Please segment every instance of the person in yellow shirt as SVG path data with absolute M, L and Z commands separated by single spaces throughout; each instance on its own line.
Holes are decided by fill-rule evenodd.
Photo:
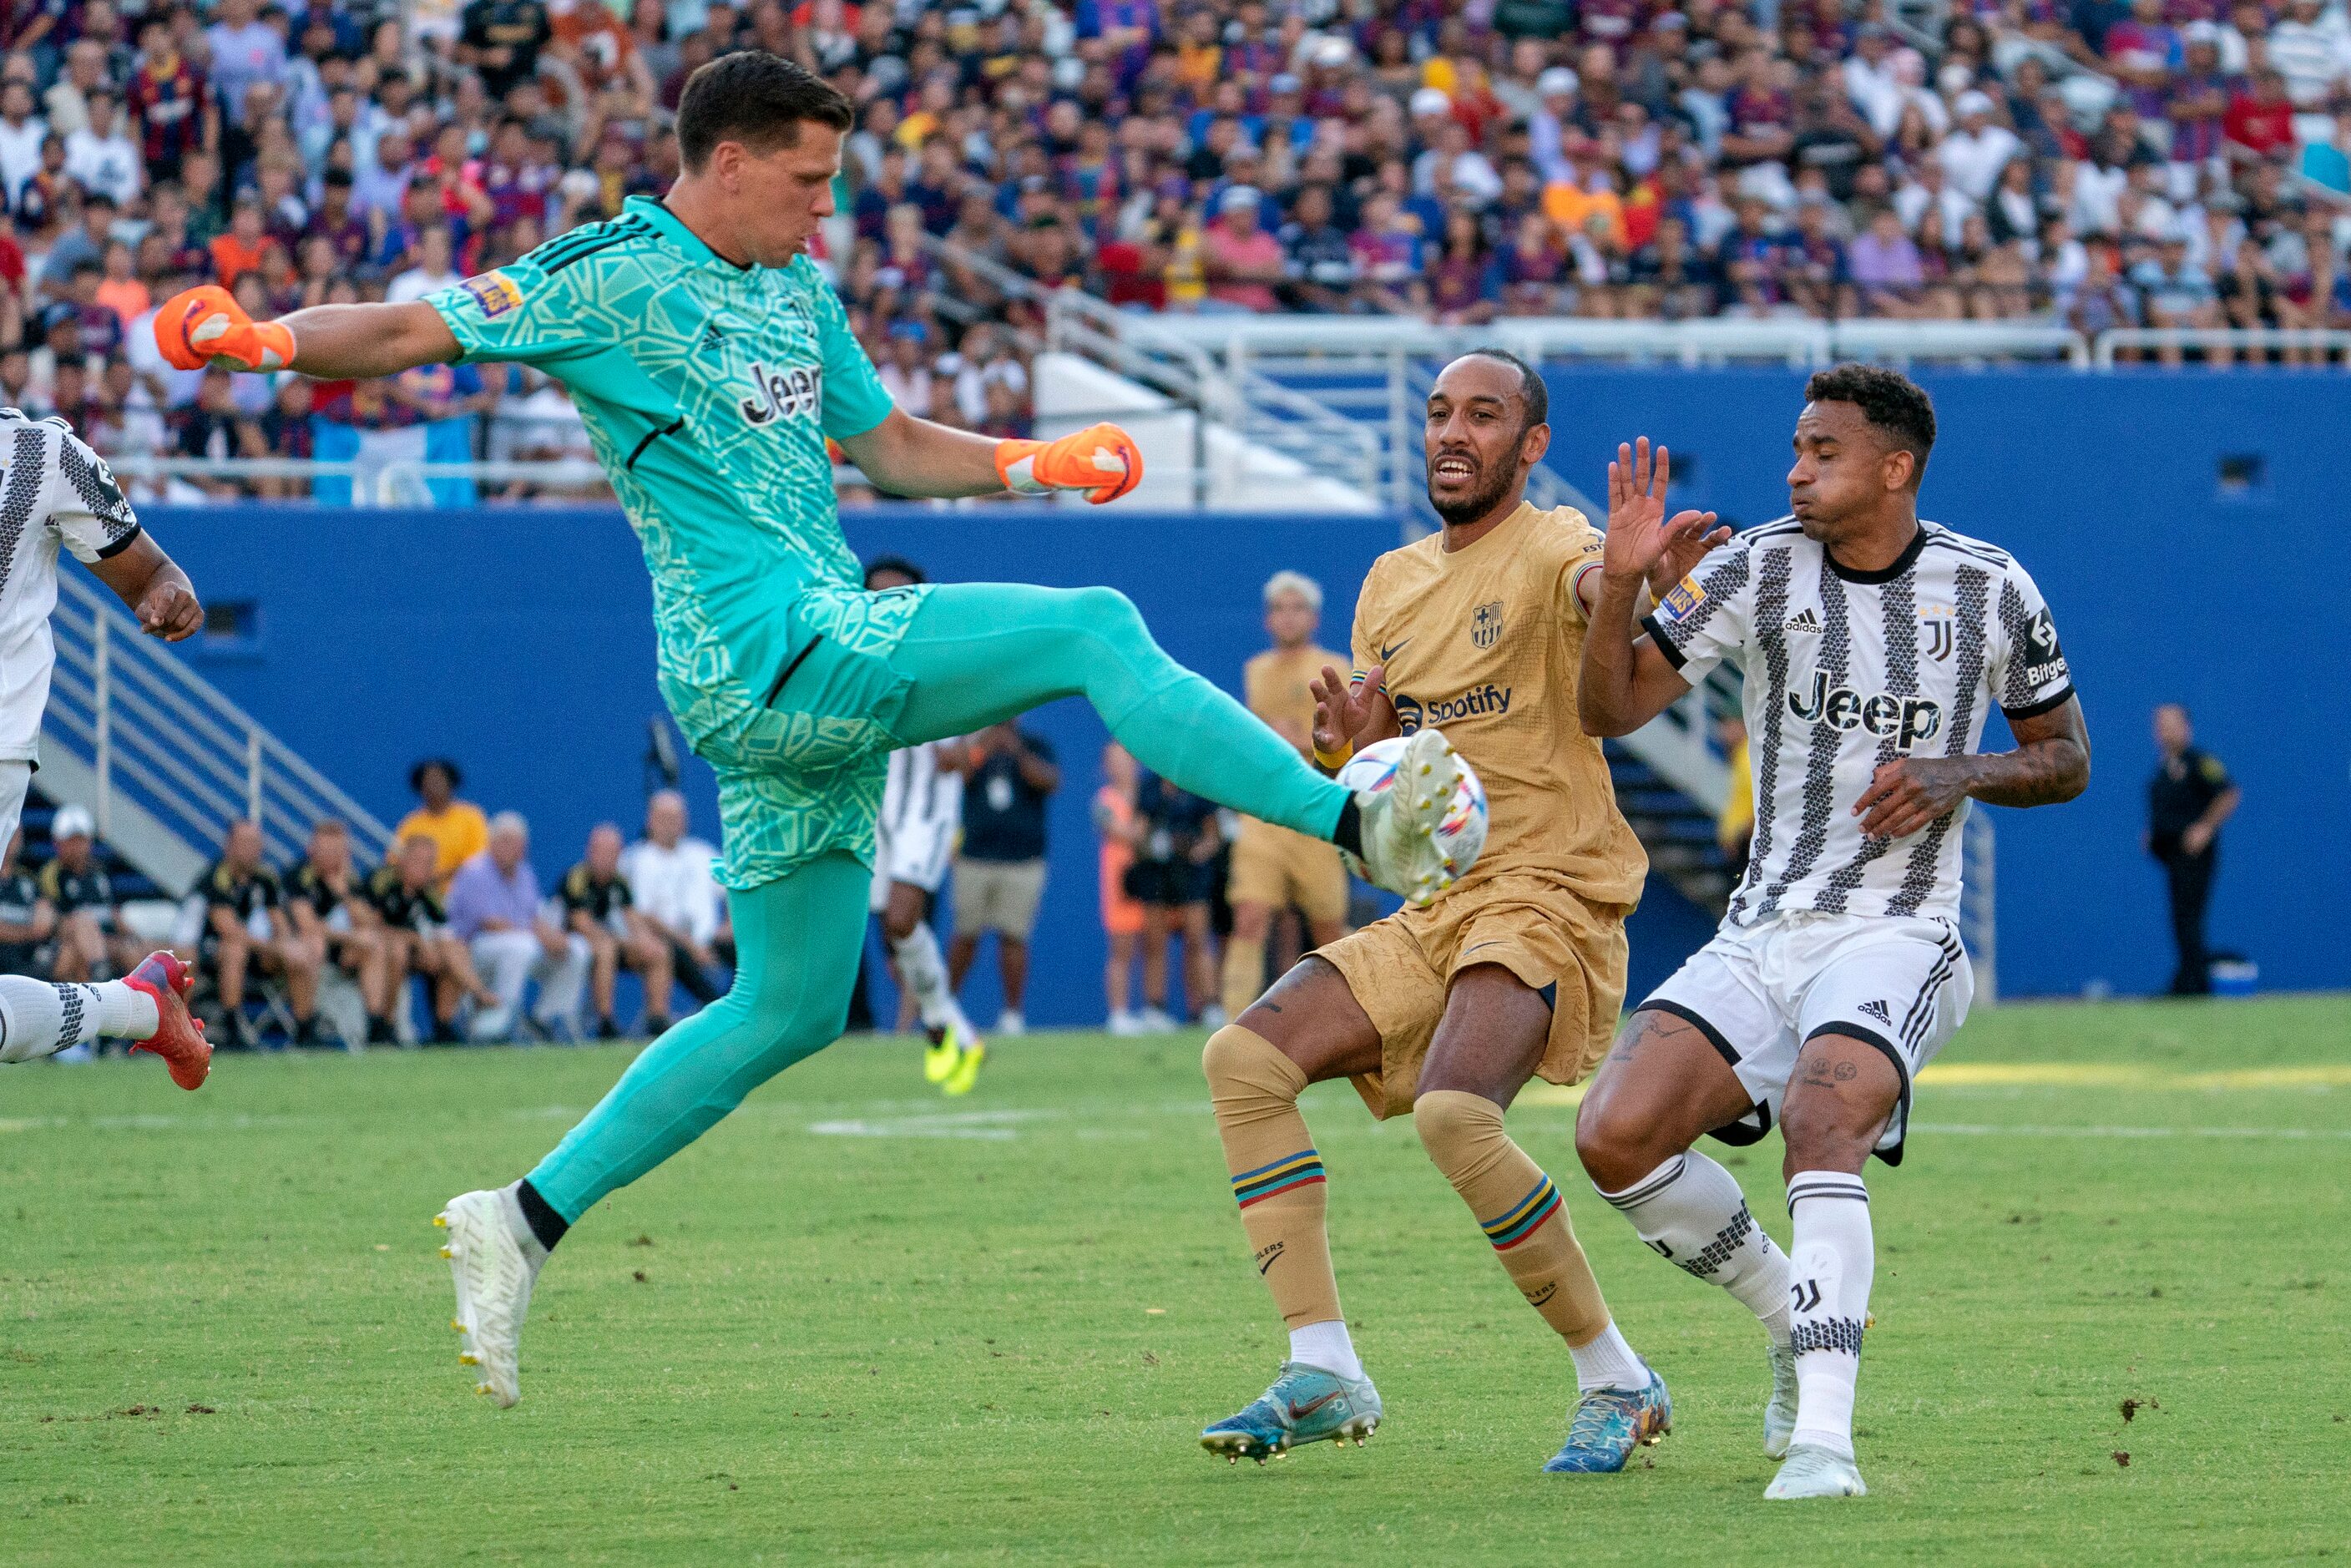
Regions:
M 1225 1018 L 1237 1019 L 1263 989 L 1266 947 L 1275 911 L 1295 906 L 1302 912 L 1313 946 L 1326 946 L 1345 934 L 1348 881 L 1335 847 L 1258 820 L 1243 817 L 1232 854 L 1228 894 L 1234 924 L 1225 948 L 1221 990 Z M 1292 570 L 1275 573 L 1263 589 L 1265 626 L 1275 645 L 1248 661 L 1244 674 L 1245 700 L 1251 712 L 1306 756 L 1312 755 L 1313 683 L 1326 666 L 1343 664 L 1345 658 L 1315 643 L 1323 593 L 1315 580 Z
M 463 778 L 455 763 L 446 758 L 427 758 L 413 766 L 409 783 L 423 803 L 401 821 L 392 837 L 397 843 L 417 835 L 432 839 L 436 848 L 434 887 L 444 892 L 457 867 L 488 847 L 489 832 L 486 815 L 478 806 L 455 798 Z

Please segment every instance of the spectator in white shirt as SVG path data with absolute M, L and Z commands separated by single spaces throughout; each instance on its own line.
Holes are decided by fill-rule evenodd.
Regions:
M 141 148 L 131 134 L 127 118 L 114 94 L 109 89 L 94 89 L 85 96 L 87 124 L 65 133 L 66 174 L 87 190 L 105 193 L 123 208 L 135 202 L 143 183 L 144 164 Z
M 677 983 L 700 1003 L 713 1002 L 724 991 L 714 972 L 732 957 L 732 936 L 723 918 L 723 895 L 710 867 L 717 852 L 709 843 L 689 836 L 686 802 L 676 790 L 657 791 L 647 803 L 645 837 L 625 851 L 621 869 L 634 895 L 636 909 L 671 946 Z
M 1573 177 L 1565 152 L 1565 129 L 1572 124 L 1579 87 L 1574 72 L 1562 65 L 1544 68 L 1535 80 L 1539 104 L 1528 118 L 1531 158 L 1541 179 L 1545 183 L 1565 182 Z
M 1923 162 L 1914 181 L 1896 191 L 1892 203 L 1905 227 L 1923 248 L 1930 246 L 1950 251 L 1959 246 L 1966 220 L 1977 211 L 1975 204 L 1950 183 L 1940 162 L 1931 160 Z
M 30 84 L 14 78 L 0 87 L 0 184 L 11 207 L 24 186 L 41 168 L 41 149 L 48 132 L 46 121 L 34 111 L 34 94 Z
M 95 40 L 84 38 L 74 41 L 66 51 L 66 67 L 40 100 L 50 127 L 63 136 L 89 124 L 87 95 L 95 90 L 108 90 L 105 47 Z
M 1993 102 L 1988 95 L 1976 89 L 1960 94 L 1956 106 L 1959 122 L 1938 147 L 1936 155 L 1954 187 L 1977 204 L 1988 198 L 2008 162 L 2024 152 L 2023 143 L 2011 131 L 1992 121 Z
M 406 303 L 420 299 L 431 293 L 464 281 L 453 268 L 453 243 L 449 229 L 441 224 L 424 227 L 419 234 L 415 265 L 392 277 L 386 287 L 387 303 Z
M 2268 63 L 2284 76 L 2290 96 L 2299 110 L 2321 110 L 2351 67 L 2351 33 L 2341 11 L 2323 12 L 2322 0 L 2292 0 L 2287 16 L 2273 26 L 2268 36 Z
M 1890 34 L 1881 23 L 1865 23 L 1855 33 L 1855 53 L 1843 62 L 1842 72 L 1846 96 L 1881 140 L 1892 136 L 1898 126 L 1906 94 Z
M 904 319 L 891 325 L 886 350 L 877 357 L 879 380 L 895 404 L 915 418 L 929 418 L 934 412 L 935 388 L 933 372 L 928 359 L 928 331 L 925 322 Z
M 243 124 L 247 106 L 247 89 L 263 82 L 274 88 L 283 85 L 287 72 L 284 38 L 277 28 L 258 19 L 258 0 L 221 0 L 217 21 L 204 31 L 211 56 L 209 75 L 218 100 L 229 117 Z

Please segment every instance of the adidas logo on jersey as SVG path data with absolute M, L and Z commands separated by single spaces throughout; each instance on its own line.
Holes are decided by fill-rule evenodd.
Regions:
M 1822 625 L 1814 611 L 1808 607 L 1787 622 L 1784 630 L 1789 632 L 1819 633 L 1822 630 Z
M 705 323 L 698 346 L 699 351 L 705 353 L 716 352 L 724 346 L 725 334 L 716 319 Z
M 1886 1003 L 1882 1000 L 1870 1000 L 1860 1005 L 1857 1010 L 1876 1019 L 1891 1028 L 1890 1010 Z

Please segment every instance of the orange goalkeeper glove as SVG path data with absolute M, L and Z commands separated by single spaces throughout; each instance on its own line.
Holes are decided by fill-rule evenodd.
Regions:
M 1126 495 L 1140 482 L 1144 460 L 1133 438 L 1117 424 L 1103 423 L 1051 442 L 1007 438 L 996 447 L 995 466 L 1007 487 L 1019 495 L 1040 495 L 1056 490 L 1086 490 L 1091 502 L 1099 505 Z
M 157 346 L 166 361 L 181 370 L 197 370 L 211 365 L 253 371 L 274 371 L 289 365 L 295 355 L 294 335 L 282 322 L 255 322 L 225 288 L 205 285 L 173 297 L 157 314 L 153 327 Z

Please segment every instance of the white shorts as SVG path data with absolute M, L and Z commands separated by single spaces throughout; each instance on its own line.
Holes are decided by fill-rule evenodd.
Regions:
M 1823 1031 L 1855 1036 L 1884 1051 L 1901 1077 L 1901 1099 L 1876 1150 L 1890 1166 L 1900 1162 L 1916 1072 L 1939 1051 L 1963 1022 L 1974 991 L 1971 967 L 1954 923 L 1940 919 L 1820 914 L 1795 910 L 1743 928 L 1726 927 L 1640 1005 L 1684 1019 L 1701 1030 L 1731 1067 L 1755 1104 L 1751 1114 L 1711 1134 L 1731 1145 L 1761 1141 L 1777 1119 L 1802 1044 Z
M 4 848 L 20 826 L 23 807 L 33 770 L 32 763 L 22 759 L 0 761 L 0 850 Z
M 878 913 L 884 908 L 892 883 L 906 883 L 935 895 L 942 884 L 951 862 L 958 825 L 956 821 L 915 818 L 893 831 L 884 829 L 877 831 L 874 873 L 870 898 L 870 909 Z

